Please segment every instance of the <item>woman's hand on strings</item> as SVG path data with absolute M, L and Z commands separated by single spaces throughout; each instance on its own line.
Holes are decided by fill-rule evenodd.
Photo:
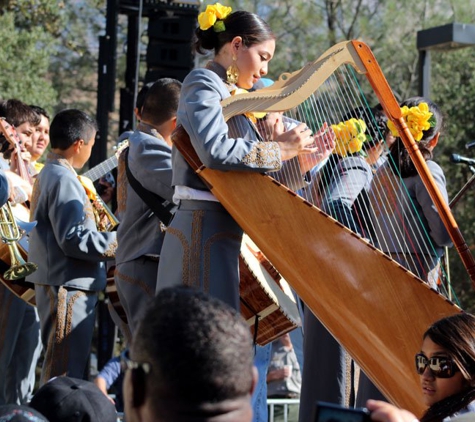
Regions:
M 288 160 L 300 154 L 312 154 L 317 152 L 318 148 L 315 144 L 314 138 L 310 129 L 303 123 L 301 123 L 294 128 L 281 134 L 274 139 L 280 146 L 281 154 L 281 158 L 283 161 Z
M 325 122 L 318 131 L 313 137 L 314 141 L 314 144 L 317 148 L 317 152 L 310 154 L 299 154 L 299 162 L 302 175 L 309 171 L 318 164 L 329 156 L 335 147 L 335 134 L 331 127 Z
M 279 136 L 285 132 L 285 128 L 283 122 L 283 112 L 268 112 L 263 119 L 258 119 L 256 125 L 261 137 L 268 141 L 274 141 Z

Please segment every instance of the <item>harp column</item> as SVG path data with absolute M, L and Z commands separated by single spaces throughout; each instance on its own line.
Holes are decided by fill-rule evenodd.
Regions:
M 467 47 L 475 45 L 475 25 L 458 23 L 452 23 L 445 25 L 422 30 L 417 32 L 417 48 L 419 52 L 419 95 L 430 99 L 430 88 L 431 50 L 440 50 L 438 51 Z

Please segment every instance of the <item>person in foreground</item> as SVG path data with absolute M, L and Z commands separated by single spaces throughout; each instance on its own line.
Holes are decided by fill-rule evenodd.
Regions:
M 424 335 L 421 350 L 415 357 L 416 363 L 416 369 L 420 377 L 422 391 L 425 403 L 429 407 L 422 417 L 420 422 L 437 422 L 446 421 L 455 416 L 472 412 L 475 421 L 475 317 L 467 313 L 462 313 L 441 319 L 428 328 Z
M 419 422 L 438 422 L 475 421 L 475 316 L 467 313 L 460 313 L 438 320 L 427 329 L 423 336 L 421 351 L 415 355 L 416 370 L 420 377 L 422 392 L 424 401 L 428 408 L 422 416 Z M 400 409 L 386 402 L 373 400 L 368 400 L 366 406 L 371 412 L 371 420 L 382 422 L 417 422 L 418 420 L 413 414 L 406 410 Z
M 253 350 L 250 330 L 238 312 L 219 300 L 189 287 L 173 287 L 164 289 L 154 298 L 135 332 L 129 354 L 125 351 L 121 357 L 125 375 L 123 388 L 125 417 L 128 422 L 189 422 L 193 421 L 208 422 L 250 422 L 252 418 L 251 395 L 257 381 L 257 372 L 253 365 Z

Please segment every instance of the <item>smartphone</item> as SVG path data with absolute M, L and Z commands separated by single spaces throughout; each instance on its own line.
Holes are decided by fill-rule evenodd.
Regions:
M 347 408 L 331 403 L 321 402 L 317 402 L 315 408 L 315 415 L 313 421 L 316 422 L 370 422 L 371 420 L 369 411 L 365 408 Z

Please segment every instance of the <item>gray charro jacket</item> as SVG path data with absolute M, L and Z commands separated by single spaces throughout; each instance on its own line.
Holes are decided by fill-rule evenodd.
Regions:
M 97 232 L 92 206 L 83 187 L 79 181 L 76 172 L 65 159 L 51 152 L 47 158 L 46 165 L 36 178 L 31 205 L 31 221 L 36 220 L 38 225 L 30 232 L 28 260 L 38 265 L 37 271 L 27 277 L 27 281 L 40 284 L 59 286 L 66 286 L 83 290 L 99 291 L 105 288 L 106 280 L 104 261 L 113 259 L 117 244 L 115 232 Z
M 123 174 L 125 170 L 120 163 L 119 168 L 119 196 L 121 204 L 121 220 L 118 230 L 118 246 L 116 256 L 116 264 L 128 262 L 146 254 L 159 255 L 163 241 L 164 233 L 161 229 L 159 220 L 127 181 L 127 177 Z M 171 184 L 172 175 L 171 160 L 171 149 L 160 135 L 154 136 L 137 129 L 129 138 L 129 153 L 128 160 L 131 173 L 144 188 L 160 196 L 165 200 L 172 201 L 173 191 Z

